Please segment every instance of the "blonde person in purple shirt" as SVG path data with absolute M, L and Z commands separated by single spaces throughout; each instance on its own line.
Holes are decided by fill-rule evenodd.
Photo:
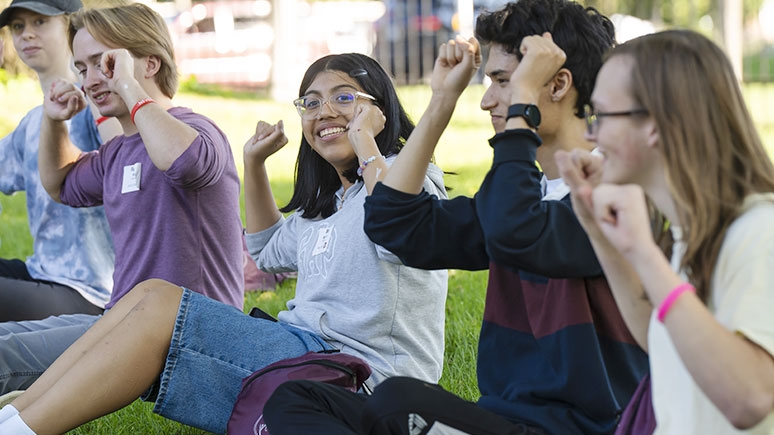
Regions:
M 244 302 L 242 260 L 242 228 L 239 211 L 239 182 L 230 145 L 222 131 L 210 120 L 172 102 L 177 86 L 177 75 L 170 36 L 162 17 L 142 3 L 112 8 L 82 10 L 71 17 L 69 33 L 74 62 L 84 87 L 67 80 L 54 81 L 44 104 L 39 161 L 42 183 L 53 199 L 74 207 L 104 206 L 115 247 L 114 290 L 106 308 L 110 308 L 139 282 L 153 278 L 160 278 L 186 287 L 241 310 Z M 64 350 L 81 336 L 100 316 L 85 316 L 78 324 L 64 325 L 54 320 L 46 325 L 0 337 L 0 393 L 28 388 Z M 102 115 L 117 118 L 124 133 L 106 143 L 97 151 L 85 153 L 72 145 L 67 135 L 66 122 L 86 107 L 85 93 Z

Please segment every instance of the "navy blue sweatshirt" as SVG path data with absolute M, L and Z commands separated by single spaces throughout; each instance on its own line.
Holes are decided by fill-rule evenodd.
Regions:
M 617 419 L 647 368 L 647 356 L 639 347 L 626 328 L 586 234 L 575 216 L 568 195 L 561 200 L 542 200 L 540 180 L 542 175 L 534 163 L 540 138 L 530 130 L 518 129 L 497 134 L 489 141 L 494 150 L 493 165 L 474 198 L 460 197 L 443 201 L 424 192 L 417 195 L 403 193 L 378 183 L 365 204 L 365 231 L 374 242 L 390 250 L 409 266 L 428 269 L 449 268 L 469 270 L 490 269 L 484 316 L 479 342 L 477 373 L 480 392 L 479 405 L 511 421 L 539 426 L 554 434 L 605 434 L 614 432 Z

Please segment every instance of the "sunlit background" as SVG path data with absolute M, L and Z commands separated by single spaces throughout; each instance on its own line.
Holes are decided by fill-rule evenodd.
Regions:
M 504 0 L 208 0 L 141 0 L 158 11 L 166 19 L 176 47 L 176 56 L 184 89 L 212 86 L 218 89 L 233 89 L 280 101 L 289 101 L 297 95 L 298 85 L 307 66 L 317 58 L 330 53 L 359 52 L 373 56 L 392 74 L 397 85 L 419 85 L 427 83 L 438 45 L 458 34 L 472 35 L 476 17 L 485 10 L 494 10 L 505 4 Z M 695 29 L 710 37 L 726 50 L 742 82 L 755 120 L 763 135 L 774 137 L 774 16 L 774 0 L 587 0 L 580 3 L 596 8 L 615 22 L 619 43 L 646 33 L 674 27 Z M 6 30 L 0 31 L 5 47 L 0 78 L 30 73 L 16 57 Z M 126 0 L 83 0 L 88 7 L 100 6 Z M 485 83 L 485 77 L 480 73 L 473 81 Z M 0 6 L 6 6 L 11 0 L 0 0 Z
M 482 11 L 498 9 L 506 0 L 335 0 L 184 0 L 166 1 L 144 0 L 166 19 L 175 43 L 177 59 L 184 79 L 209 84 L 267 91 L 272 95 L 285 98 L 299 82 L 300 75 L 313 60 L 328 53 L 361 52 L 377 58 L 394 76 L 397 84 L 422 84 L 431 69 L 436 48 L 442 42 L 460 33 L 470 35 L 476 18 Z M 774 0 L 589 0 L 582 3 L 596 8 L 613 19 L 620 43 L 642 34 L 670 27 L 692 28 L 710 36 L 726 49 L 744 82 L 769 82 L 772 74 L 772 44 L 774 40 Z M 6 32 L 4 66 L 12 74 L 23 69 L 14 58 Z M 88 5 L 110 4 L 110 0 L 83 0 Z M 0 6 L 6 6 L 10 0 L 0 0 Z

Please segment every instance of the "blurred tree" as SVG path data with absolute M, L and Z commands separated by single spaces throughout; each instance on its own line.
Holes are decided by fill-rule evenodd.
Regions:
M 631 15 L 639 18 L 653 21 L 656 25 L 675 26 L 699 30 L 699 19 L 707 15 L 711 17 L 716 25 L 721 19 L 720 15 L 723 8 L 723 4 L 730 0 L 584 0 L 580 0 L 583 4 L 597 8 L 601 12 L 609 16 L 616 13 Z M 745 21 L 755 17 L 765 0 L 743 0 L 743 16 Z
M 712 38 L 725 48 L 737 71 L 741 76 L 742 44 L 742 34 L 745 23 L 756 17 L 764 0 L 585 0 L 585 4 L 596 8 L 606 15 L 611 15 L 617 13 L 624 14 L 651 21 L 658 28 L 678 27 L 692 29 L 703 33 Z

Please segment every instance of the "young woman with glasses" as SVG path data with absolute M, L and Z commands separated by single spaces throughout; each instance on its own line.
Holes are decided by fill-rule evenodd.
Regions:
M 164 281 L 152 280 L 138 285 L 77 342 L 23 395 L 12 403 L 24 422 L 38 433 L 61 433 L 126 405 L 144 393 L 145 400 L 155 400 L 154 413 L 216 433 L 223 433 L 244 377 L 273 362 L 324 349 L 335 349 L 364 358 L 372 368 L 370 387 L 394 375 L 409 375 L 437 383 L 443 366 L 446 271 L 423 271 L 403 266 L 398 258 L 369 240 L 363 231 L 364 201 L 374 181 L 384 173 L 413 128 L 396 95 L 390 79 L 377 62 L 361 54 L 341 54 L 321 58 L 307 69 L 296 104 L 301 118 L 303 134 L 298 155 L 294 193 L 289 205 L 278 211 L 266 173 L 265 160 L 287 143 L 281 121 L 273 125 L 260 121 L 244 149 L 247 244 L 259 268 L 275 272 L 298 270 L 296 292 L 276 321 L 247 316 L 239 310 Z M 441 170 L 431 165 L 424 186 L 433 195 L 445 196 Z M 2 419 L 16 411 L 7 407 L 0 410 L 0 432 L 4 429 Z M 294 212 L 286 218 L 279 211 Z
M 580 152 L 557 153 L 556 159 L 564 178 L 572 190 L 574 208 L 590 238 L 630 329 L 649 353 L 656 434 L 774 434 L 774 322 L 771 317 L 774 292 L 774 168 L 747 109 L 733 69 L 721 49 L 705 37 L 693 32 L 674 30 L 641 37 L 614 48 L 599 73 L 591 99 L 597 113 L 587 112 L 588 139 L 596 143 L 604 159 Z M 655 241 L 662 229 L 653 232 L 646 197 L 667 220 L 673 241 L 667 256 Z

